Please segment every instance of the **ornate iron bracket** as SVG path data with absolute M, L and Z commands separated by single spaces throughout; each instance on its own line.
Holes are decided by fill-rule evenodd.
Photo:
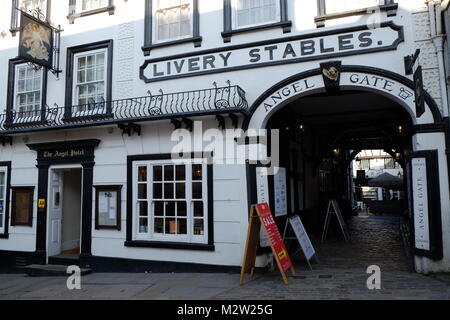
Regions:
M 414 65 L 416 62 L 420 54 L 420 49 L 417 49 L 413 55 L 409 55 L 405 57 L 404 56 L 405 69 L 405 73 L 406 75 L 410 75 L 413 74 L 414 70 L 413 72 Z
M 181 121 L 180 121 L 176 119 L 171 119 L 171 124 L 174 125 L 174 130 L 177 130 L 181 128 L 182 126 L 182 125 Z
M 238 127 L 238 116 L 233 113 L 230 113 L 229 116 L 232 122 L 232 124 L 236 130 Z
M 226 128 L 225 120 L 223 116 L 219 115 L 216 115 L 216 119 L 218 122 L 218 127 L 222 129 L 223 130 L 227 129 Z
M 121 131 L 122 129 L 122 135 L 127 134 L 130 136 L 134 135 L 134 133 L 137 133 L 139 137 L 140 135 L 141 137 L 141 126 L 137 124 L 133 123 L 124 124 L 119 122 L 118 127 Z
M 12 137 L 8 136 L 0 135 L 0 144 L 1 142 L 2 146 L 6 146 L 7 142 L 11 147 L 13 143 L 13 141 Z
M 190 119 L 186 118 L 182 118 L 182 122 L 186 125 L 186 129 L 190 131 L 191 133 L 193 130 L 193 121 Z
M 53 33 L 53 45 L 51 49 L 53 51 L 53 55 L 52 68 L 46 68 L 55 75 L 58 80 L 59 78 L 59 74 L 63 72 L 60 69 L 60 39 L 61 39 L 60 35 L 63 30 L 60 25 L 56 26 L 52 24 L 49 20 L 42 12 L 39 8 L 30 11 L 20 8 L 15 9 L 20 13 L 24 13 L 32 17 L 41 22 L 46 26 L 52 29 Z M 37 64 L 30 61 L 29 64 L 33 66 L 35 70 L 39 70 L 43 67 Z

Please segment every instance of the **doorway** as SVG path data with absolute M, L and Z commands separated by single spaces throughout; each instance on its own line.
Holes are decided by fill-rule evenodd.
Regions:
M 48 218 L 48 257 L 58 256 L 77 257 L 80 255 L 81 241 L 81 232 L 82 190 L 82 169 L 79 167 L 71 168 L 51 168 L 49 175 L 49 195 Z

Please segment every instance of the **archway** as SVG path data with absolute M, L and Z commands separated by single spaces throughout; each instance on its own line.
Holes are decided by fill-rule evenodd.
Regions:
M 429 148 L 429 146 L 417 143 L 423 133 L 439 132 L 442 136 L 445 145 L 445 136 L 440 127 L 442 120 L 439 109 L 433 99 L 427 93 L 425 97 L 425 111 L 417 117 L 413 82 L 408 79 L 385 70 L 356 66 L 341 66 L 337 79 L 331 79 L 334 83 L 330 86 L 323 67 L 298 74 L 275 85 L 262 94 L 251 107 L 251 116 L 243 126 L 247 129 L 280 129 L 280 167 L 286 168 L 287 176 L 286 181 L 288 197 L 287 206 L 287 215 L 302 214 L 308 228 L 319 234 L 323 224 L 327 201 L 331 197 L 343 199 L 342 203 L 348 216 L 352 214 L 352 179 L 349 172 L 349 165 L 360 151 L 371 149 L 382 150 L 402 166 L 406 172 L 408 158 L 412 153 Z M 407 212 L 403 216 L 408 219 L 407 226 L 413 230 L 414 215 L 411 209 L 411 202 L 405 199 Z M 270 202 L 274 204 L 274 183 L 269 181 Z M 409 181 L 406 173 L 402 176 L 407 187 L 404 194 L 409 197 Z M 257 195 L 252 191 L 251 202 L 257 202 Z M 286 219 L 280 218 L 278 222 L 283 229 Z M 326 171 L 335 181 L 331 182 L 327 180 Z M 250 181 L 249 185 L 255 185 L 255 181 Z M 327 189 L 333 184 L 332 190 Z

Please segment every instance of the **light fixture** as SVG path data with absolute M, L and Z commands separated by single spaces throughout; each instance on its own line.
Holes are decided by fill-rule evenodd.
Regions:
M 395 152 L 395 156 L 397 160 L 401 158 L 401 153 L 397 152 L 396 154 Z
M 305 127 L 304 124 L 299 124 L 299 129 L 302 133 L 303 132 L 305 131 Z
M 401 134 L 402 134 L 404 129 L 402 125 L 399 125 L 397 128 L 398 133 Z
M 333 152 L 336 156 L 339 156 L 340 152 L 340 149 L 334 149 Z

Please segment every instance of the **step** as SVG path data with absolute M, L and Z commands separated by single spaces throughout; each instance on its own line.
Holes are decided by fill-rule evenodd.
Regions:
M 25 273 L 29 276 L 34 277 L 41 277 L 62 276 L 66 277 L 70 275 L 67 272 L 67 266 L 65 265 L 39 265 L 33 264 L 35 265 L 29 265 L 24 268 Z M 92 270 L 87 268 L 82 268 L 81 271 L 81 275 L 86 275 L 92 272 Z
M 60 254 L 62 255 L 52 256 L 48 258 L 48 263 L 52 265 L 65 265 L 63 266 L 79 265 L 80 263 L 80 259 L 79 255 L 71 255 L 73 254 L 64 255 Z

